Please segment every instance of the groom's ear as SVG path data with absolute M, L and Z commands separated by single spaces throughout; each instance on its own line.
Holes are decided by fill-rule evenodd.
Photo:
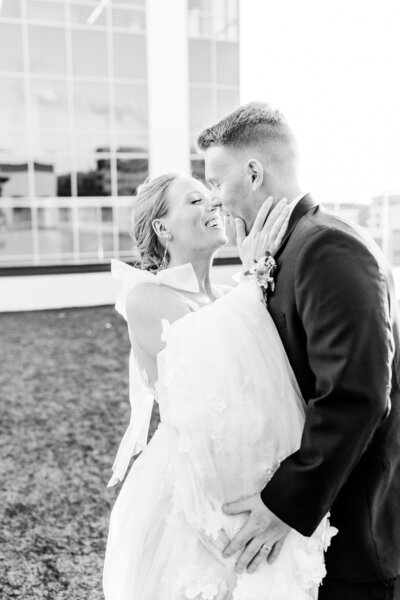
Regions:
M 261 186 L 263 182 L 264 178 L 264 170 L 262 165 L 259 160 L 255 159 L 250 159 L 248 163 L 248 173 L 251 180 L 251 186 L 253 191 L 257 191 Z

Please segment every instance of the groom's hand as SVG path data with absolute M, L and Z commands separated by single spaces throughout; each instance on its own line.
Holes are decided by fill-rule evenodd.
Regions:
M 245 271 L 249 269 L 253 264 L 254 260 L 258 260 L 265 255 L 268 250 L 274 256 L 281 243 L 287 228 L 290 211 L 286 197 L 281 199 L 272 210 L 273 198 L 269 197 L 263 204 L 259 211 L 249 234 L 247 235 L 245 222 L 240 218 L 234 218 L 236 232 L 237 244 L 240 257 Z
M 236 565 L 236 572 L 241 573 L 247 568 L 250 573 L 254 572 L 263 561 L 267 560 L 271 564 L 276 560 L 281 550 L 284 541 L 291 528 L 273 514 L 263 503 L 259 493 L 243 500 L 224 505 L 223 509 L 226 515 L 235 515 L 243 513 L 249 513 L 248 519 L 242 528 L 225 549 L 222 555 L 226 558 L 242 550 Z

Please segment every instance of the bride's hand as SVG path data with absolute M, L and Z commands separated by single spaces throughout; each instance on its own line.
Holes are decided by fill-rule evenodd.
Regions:
M 240 218 L 235 218 L 235 223 L 238 249 L 244 270 L 250 268 L 254 262 L 269 252 L 274 256 L 281 243 L 288 225 L 290 210 L 286 198 L 281 198 L 270 213 L 273 200 L 270 196 L 263 204 L 258 213 L 253 226 L 249 234 L 247 235 L 244 221 Z

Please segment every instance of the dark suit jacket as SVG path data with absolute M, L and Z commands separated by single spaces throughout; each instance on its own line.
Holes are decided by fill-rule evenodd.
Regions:
M 400 360 L 399 325 L 393 279 L 387 262 L 375 243 L 358 227 L 336 216 L 324 213 L 308 194 L 294 209 L 285 238 L 276 256 L 277 263 L 276 288 L 269 301 L 269 310 L 278 330 L 306 403 L 306 419 L 300 449 L 284 461 L 262 493 L 263 502 L 285 522 L 306 536 L 311 535 L 325 514 L 331 510 L 331 524 L 340 529 L 325 557 L 329 577 L 356 582 L 383 581 L 399 576 L 400 572 Z

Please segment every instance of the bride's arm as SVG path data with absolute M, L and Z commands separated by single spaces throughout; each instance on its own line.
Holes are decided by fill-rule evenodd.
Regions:
M 130 337 L 150 356 L 155 358 L 160 351 L 166 346 L 162 339 L 162 320 L 165 319 L 172 323 L 181 318 L 190 312 L 189 308 L 182 298 L 175 292 L 171 289 L 165 286 L 157 286 L 151 283 L 144 283 L 135 287 L 128 296 L 126 306 Z

